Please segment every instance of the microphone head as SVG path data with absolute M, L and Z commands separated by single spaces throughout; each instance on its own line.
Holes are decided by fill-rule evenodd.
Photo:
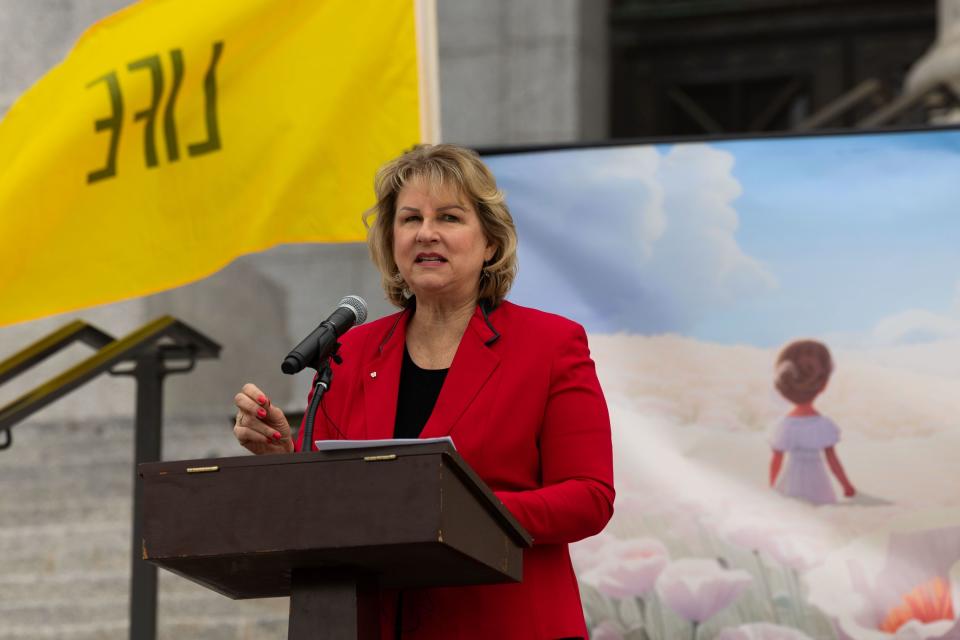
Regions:
M 284 374 L 291 375 L 295 374 L 302 370 L 304 366 L 300 359 L 293 354 L 291 354 L 286 357 L 281 366 L 281 369 Z
M 354 313 L 356 320 L 354 324 L 357 325 L 363 324 L 367 318 L 367 304 L 361 297 L 354 295 L 348 295 L 341 299 L 337 308 L 345 307 Z

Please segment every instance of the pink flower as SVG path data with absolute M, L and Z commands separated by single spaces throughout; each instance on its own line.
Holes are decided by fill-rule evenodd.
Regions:
M 914 640 L 960 638 L 960 510 L 955 509 L 938 513 L 908 516 L 888 526 L 885 530 L 860 538 L 831 554 L 822 565 L 811 570 L 805 575 L 810 601 L 833 620 L 839 636 L 844 639 L 871 640 L 909 639 Z
M 717 530 L 721 537 L 735 545 L 754 551 L 768 548 L 772 541 L 787 532 L 785 525 L 768 514 L 750 514 L 744 515 L 736 514 L 725 518 Z
M 624 634 L 621 628 L 616 623 L 609 621 L 603 621 L 593 628 L 590 635 L 591 640 L 624 640 Z
M 612 540 L 602 548 L 603 559 L 591 570 L 581 576 L 584 581 L 596 587 L 599 592 L 607 596 L 620 599 L 642 597 L 650 591 L 669 560 L 668 550 L 660 541 L 652 538 L 642 538 L 629 540 Z
M 792 518 L 772 516 L 768 513 L 746 513 L 727 516 L 718 528 L 719 535 L 728 542 L 756 553 L 761 553 L 782 565 L 801 571 L 806 570 L 822 561 L 828 550 L 822 535 L 815 535 L 816 531 L 811 529 L 801 530 L 800 525 Z
M 616 542 L 616 539 L 603 532 L 599 534 L 579 541 L 570 545 L 569 549 L 572 562 L 577 573 L 586 573 L 602 563 L 605 557 L 604 552 L 604 548 L 611 543 Z
M 724 629 L 716 636 L 716 640 L 812 640 L 810 637 L 798 630 L 769 623 L 752 623 Z
M 752 578 L 747 571 L 724 569 L 713 559 L 686 558 L 671 563 L 660 575 L 656 582 L 656 591 L 662 601 L 679 615 L 690 621 L 701 623 L 729 605 L 752 583 Z
M 780 564 L 801 571 L 805 571 L 820 563 L 827 553 L 827 545 L 822 541 L 811 536 L 785 534 L 773 540 L 765 549 L 766 553 Z

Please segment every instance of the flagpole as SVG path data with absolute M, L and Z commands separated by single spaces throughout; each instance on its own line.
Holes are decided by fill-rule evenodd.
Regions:
M 424 143 L 437 143 L 441 141 L 439 88 L 436 0 L 414 0 L 416 25 L 419 87 L 419 97 L 420 141 Z

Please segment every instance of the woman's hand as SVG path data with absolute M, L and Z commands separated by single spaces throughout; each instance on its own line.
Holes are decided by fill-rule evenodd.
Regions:
M 272 404 L 267 396 L 252 383 L 247 383 L 235 397 L 235 403 L 238 408 L 234 430 L 234 434 L 241 445 L 255 454 L 284 453 L 293 452 L 294 448 L 289 424 L 282 410 Z

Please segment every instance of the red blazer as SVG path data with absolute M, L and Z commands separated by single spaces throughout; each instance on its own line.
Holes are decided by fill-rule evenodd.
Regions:
M 470 320 L 422 437 L 451 436 L 461 456 L 465 459 L 534 538 L 534 547 L 525 551 L 522 584 L 406 590 L 403 595 L 404 638 L 549 640 L 587 636 L 576 579 L 570 562 L 567 544 L 600 532 L 612 515 L 614 496 L 609 416 L 582 327 L 565 318 L 504 302 L 488 315 L 479 306 Z M 343 434 L 339 435 L 319 411 L 314 428 L 314 438 L 379 439 L 393 436 L 406 324 L 411 312 L 405 311 L 352 329 L 342 339 L 342 365 L 335 366 L 332 389 L 323 400 L 330 418 Z M 393 600 L 383 607 L 384 638 L 393 638 Z

